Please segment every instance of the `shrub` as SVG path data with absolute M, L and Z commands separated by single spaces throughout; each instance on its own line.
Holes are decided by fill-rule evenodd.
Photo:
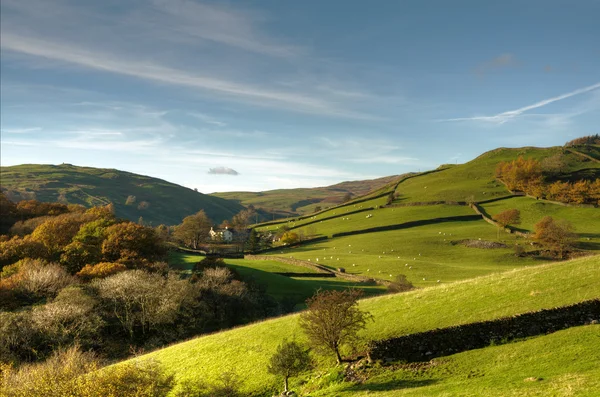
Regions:
M 85 281 L 89 281 L 93 279 L 100 278 L 104 278 L 118 273 L 127 270 L 127 268 L 124 264 L 118 263 L 106 262 L 102 262 L 95 265 L 87 265 L 76 274 L 80 278 Z

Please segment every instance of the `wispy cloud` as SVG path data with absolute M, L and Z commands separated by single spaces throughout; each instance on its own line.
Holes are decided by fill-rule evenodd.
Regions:
M 0 130 L 2 133 L 13 134 L 24 134 L 41 131 L 43 129 L 38 127 L 34 127 L 32 128 L 3 128 Z
M 208 174 L 219 175 L 233 175 L 235 176 L 240 174 L 235 170 L 231 168 L 222 166 L 220 167 L 210 168 L 208 172 Z
M 438 121 L 447 121 L 451 122 L 460 121 L 480 121 L 489 122 L 497 124 L 502 124 L 523 115 L 527 112 L 534 109 L 540 108 L 555 102 L 596 90 L 600 88 L 600 83 L 596 83 L 596 84 L 585 87 L 557 96 L 546 99 L 524 107 L 490 116 L 480 116 L 443 119 Z M 534 116 L 545 116 L 538 114 Z

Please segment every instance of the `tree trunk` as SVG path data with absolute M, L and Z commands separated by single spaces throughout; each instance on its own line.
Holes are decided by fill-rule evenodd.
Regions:
M 339 350 L 336 346 L 335 350 L 337 362 L 338 365 L 342 363 L 342 359 L 340 353 L 339 354 Z
M 284 392 L 288 393 L 288 378 L 286 375 L 284 378 Z

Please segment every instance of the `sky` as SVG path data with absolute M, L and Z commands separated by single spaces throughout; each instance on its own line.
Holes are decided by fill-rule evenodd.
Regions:
M 318 186 L 431 169 L 446 163 L 464 163 L 496 147 L 553 146 L 581 136 L 600 132 L 600 0 L 445 1 L 264 0 L 226 1 L 176 0 L 2 0 L 0 12 L 0 99 L 1 165 L 70 163 L 76 165 L 119 169 L 156 177 L 205 192 L 248 191 Z

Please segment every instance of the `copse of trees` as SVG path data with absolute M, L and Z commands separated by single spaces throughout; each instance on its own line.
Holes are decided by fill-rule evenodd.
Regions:
M 516 160 L 508 162 L 500 162 L 496 169 L 496 177 L 505 183 L 509 190 L 521 191 L 537 198 L 542 198 L 567 203 L 600 205 L 600 178 L 593 181 L 584 180 L 573 182 L 556 181 L 551 183 L 547 182 L 548 178 L 552 178 L 564 171 L 564 165 L 559 154 L 546 159 L 541 163 L 534 159 L 524 159 L 520 157 Z
M 565 258 L 566 254 L 574 248 L 575 238 L 576 237 L 573 226 L 567 220 L 555 220 L 550 216 L 546 216 L 535 225 L 535 233 L 533 238 L 551 253 L 559 258 Z
M 567 147 L 571 147 L 583 145 L 600 145 L 600 134 L 596 134 L 594 135 L 586 136 L 575 139 L 567 142 L 564 146 Z

